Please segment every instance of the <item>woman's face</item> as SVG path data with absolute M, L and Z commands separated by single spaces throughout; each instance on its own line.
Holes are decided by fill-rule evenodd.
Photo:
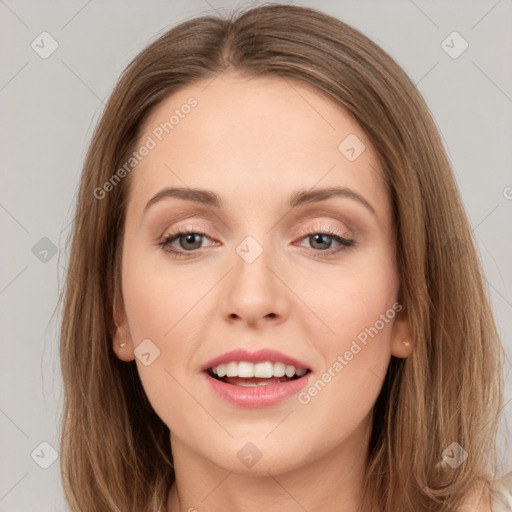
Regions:
M 410 339 L 405 311 L 399 303 L 399 276 L 395 254 L 391 204 L 374 150 L 362 130 L 341 108 L 308 87 L 273 78 L 246 79 L 227 73 L 181 90 L 160 104 L 145 123 L 137 145 L 141 160 L 133 171 L 122 253 L 123 304 L 116 310 L 119 327 L 113 348 L 120 359 L 127 361 L 135 359 L 141 380 L 153 408 L 170 429 L 173 452 L 194 454 L 214 465 L 235 472 L 257 474 L 285 472 L 336 453 L 364 457 L 370 429 L 371 412 L 381 388 L 391 356 L 405 357 L 410 353 L 402 341 Z M 207 191 L 209 200 L 194 200 L 191 191 Z M 215 359 L 236 349 L 248 352 L 228 355 L 223 366 Z M 213 377 L 213 366 L 218 375 L 230 374 L 225 383 Z M 299 370 L 293 380 L 278 376 L 295 370 Z M 161 192 L 176 187 L 182 192 Z M 337 194 L 321 191 L 339 189 Z

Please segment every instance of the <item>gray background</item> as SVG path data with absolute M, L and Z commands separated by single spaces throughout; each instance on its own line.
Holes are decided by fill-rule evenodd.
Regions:
M 98 0 L 57 2 L 0 0 L 0 102 L 1 114 L 0 153 L 1 169 L 0 214 L 2 233 L 0 276 L 1 342 L 0 371 L 0 511 L 64 511 L 64 505 L 57 459 L 52 463 L 52 447 L 58 451 L 61 382 L 58 351 L 58 316 L 51 319 L 67 264 L 66 244 L 80 173 L 86 149 L 105 102 L 124 66 L 151 41 L 171 26 L 199 14 L 221 12 L 241 3 L 225 0 L 103 2 Z M 511 450 L 505 442 L 512 413 L 512 380 L 510 373 L 512 321 L 512 169 L 512 1 L 451 1 L 404 0 L 400 1 L 307 1 L 294 3 L 316 7 L 358 28 L 389 52 L 414 80 L 430 106 L 454 168 L 484 266 L 497 323 L 507 351 L 506 381 L 507 385 L 500 438 L 502 472 L 512 470 Z M 44 60 L 30 45 L 45 30 L 59 43 L 56 51 Z M 455 30 L 469 43 L 469 48 L 457 58 L 451 57 L 441 44 Z M 461 50 L 463 41 L 447 39 L 452 53 Z

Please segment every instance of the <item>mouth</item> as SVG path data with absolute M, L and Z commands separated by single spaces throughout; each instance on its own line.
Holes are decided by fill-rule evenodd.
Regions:
M 300 368 L 281 362 L 275 362 L 270 360 L 254 363 L 241 360 L 224 363 L 204 368 L 202 372 L 205 378 L 205 383 L 217 397 L 233 406 L 240 408 L 263 408 L 276 405 L 300 392 L 311 380 L 313 376 L 312 370 L 304 367 Z
M 210 377 L 218 381 L 235 386 L 250 387 L 266 386 L 274 384 L 279 384 L 301 379 L 312 371 L 307 368 L 296 368 L 292 365 L 287 365 L 283 363 L 268 361 L 255 364 L 245 361 L 233 362 L 208 368 L 205 371 Z

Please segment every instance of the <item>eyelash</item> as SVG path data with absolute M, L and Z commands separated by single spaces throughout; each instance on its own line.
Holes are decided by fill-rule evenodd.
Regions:
M 326 235 L 341 245 L 337 248 L 332 248 L 325 250 L 311 249 L 316 257 L 323 258 L 327 258 L 341 251 L 347 251 L 354 248 L 356 244 L 355 240 L 348 238 L 335 229 L 322 227 L 318 227 L 300 232 L 300 240 L 313 235 Z M 187 251 L 177 250 L 170 248 L 170 244 L 181 236 L 189 234 L 195 234 L 200 236 L 210 238 L 205 233 L 193 228 L 186 228 L 169 233 L 157 243 L 165 253 L 169 254 L 173 257 L 179 258 L 192 256 L 197 250 Z

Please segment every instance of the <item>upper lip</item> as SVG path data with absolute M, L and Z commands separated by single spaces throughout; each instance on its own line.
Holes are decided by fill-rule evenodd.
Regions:
M 273 349 L 263 349 L 253 352 L 243 349 L 237 349 L 225 353 L 214 358 L 206 363 L 201 367 L 201 371 L 205 371 L 218 365 L 235 361 L 245 361 L 255 363 L 268 361 L 277 362 L 281 362 L 287 365 L 291 365 L 298 369 L 310 369 L 304 363 L 294 358 Z

